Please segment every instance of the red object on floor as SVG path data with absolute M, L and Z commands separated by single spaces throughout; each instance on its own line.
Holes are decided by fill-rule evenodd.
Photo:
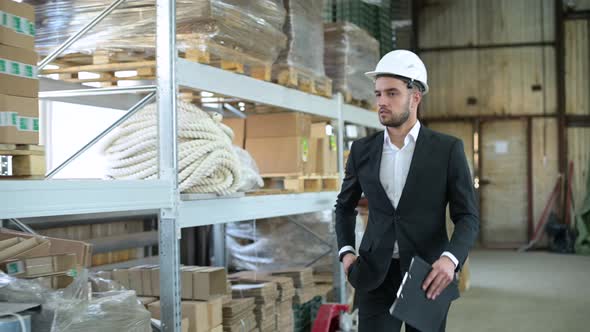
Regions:
M 338 304 L 323 304 L 320 308 L 318 312 L 317 316 L 312 328 L 311 332 L 336 332 L 339 328 L 339 322 L 340 312 L 344 311 L 348 311 L 349 308 L 348 305 Z

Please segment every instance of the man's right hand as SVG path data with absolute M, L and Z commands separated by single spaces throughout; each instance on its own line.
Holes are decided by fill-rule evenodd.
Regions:
M 343 265 L 344 270 L 346 275 L 348 275 L 350 267 L 354 264 L 357 258 L 357 256 L 351 253 L 347 253 L 342 259 Z

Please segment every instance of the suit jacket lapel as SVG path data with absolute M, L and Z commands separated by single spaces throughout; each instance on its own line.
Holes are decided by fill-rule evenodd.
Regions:
M 394 208 L 390 201 L 382 184 L 380 178 L 380 172 L 383 149 L 384 136 L 384 132 L 381 132 L 376 138 L 373 146 L 371 150 L 370 155 L 371 175 L 378 185 L 378 189 L 381 199 L 386 206 L 394 212 Z
M 398 203 L 398 209 L 404 204 L 407 199 L 408 193 L 416 186 L 416 182 L 418 178 L 419 174 L 421 174 L 420 169 L 426 164 L 429 153 L 429 146 L 428 141 L 430 138 L 430 133 L 428 129 L 423 126 L 421 126 L 416 143 L 409 170 L 408 174 L 400 199 Z

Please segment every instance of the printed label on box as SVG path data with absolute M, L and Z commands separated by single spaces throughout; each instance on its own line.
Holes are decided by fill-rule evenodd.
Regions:
M 329 136 L 330 150 L 333 151 L 337 151 L 337 147 L 336 136 L 332 135 L 333 136 Z
M 309 151 L 309 143 L 307 139 L 308 138 L 302 138 L 301 145 L 302 143 L 302 159 L 305 163 L 306 162 L 308 161 Z
M 18 124 L 17 128 L 19 131 L 23 131 L 38 132 L 39 130 L 38 118 L 28 117 L 23 117 L 19 116 L 18 119 Z
M 11 262 L 7 264 L 6 265 L 6 273 L 10 275 L 19 274 L 24 272 L 25 270 L 24 262 L 22 261 L 14 261 L 16 262 Z
M 24 78 L 37 79 L 37 67 L 33 65 L 27 64 L 22 63 L 5 59 L 0 59 L 0 74 L 7 74 Z
M 0 17 L 1 15 L 0 24 L 2 26 L 8 28 L 18 33 L 33 37 L 34 37 L 36 32 L 35 29 L 35 24 L 24 17 L 20 17 L 6 12 L 0 11 Z
M 18 114 L 17 112 L 0 112 L 0 127 L 9 127 L 7 126 L 15 127 L 17 126 L 17 122 Z

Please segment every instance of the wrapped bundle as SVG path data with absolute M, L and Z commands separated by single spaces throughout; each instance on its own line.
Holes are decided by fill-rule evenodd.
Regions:
M 276 63 L 280 67 L 286 66 L 303 70 L 308 71 L 317 76 L 325 76 L 324 63 L 323 64 L 324 52 L 324 37 L 322 33 L 322 16 L 323 0 L 284 0 L 285 7 L 287 11 L 287 18 L 284 27 L 284 31 L 288 38 L 287 47 L 280 53 L 279 58 Z
M 280 0 L 177 0 L 177 46 L 180 51 L 195 50 L 208 53 L 227 60 L 238 61 L 240 56 L 249 57 L 271 63 L 275 61 L 280 51 L 285 47 L 286 37 L 282 31 L 285 18 L 285 11 Z M 155 29 L 156 13 L 155 0 L 138 0 L 124 3 L 72 47 L 69 51 L 84 52 L 91 52 L 97 49 L 116 50 L 135 50 L 154 53 L 155 44 Z M 109 5 L 110 0 L 61 0 L 57 1 L 35 0 L 25 0 L 36 6 L 37 47 L 40 54 L 45 54 L 65 40 Z
M 363 73 L 373 70 L 379 60 L 379 42 L 374 38 L 369 35 L 366 31 L 351 23 L 344 22 L 342 23 L 327 23 L 324 27 L 325 51 L 324 62 L 326 70 L 326 75 L 333 80 L 333 85 L 334 89 L 344 94 L 346 99 L 354 99 L 367 102 L 372 106 L 374 102 L 373 81 L 366 77 Z

